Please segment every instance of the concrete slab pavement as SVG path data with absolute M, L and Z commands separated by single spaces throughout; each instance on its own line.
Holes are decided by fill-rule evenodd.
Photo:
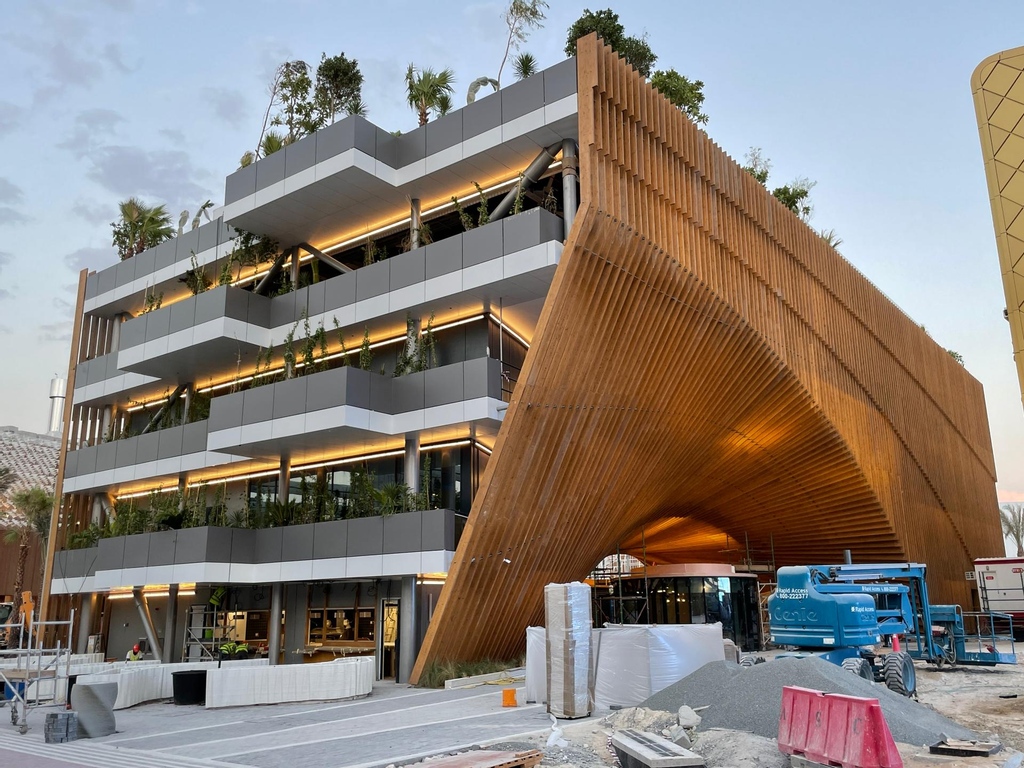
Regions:
M 208 710 L 202 707 L 182 707 L 167 703 L 148 704 L 117 712 L 117 733 L 106 738 L 56 745 L 43 744 L 41 713 L 28 734 L 21 736 L 0 726 L 0 750 L 9 749 L 37 759 L 62 760 L 73 757 L 82 762 L 69 764 L 113 768 L 121 766 L 250 766 L 254 768 L 291 768 L 312 763 L 325 768 L 368 768 L 415 761 L 429 755 L 528 736 L 550 730 L 551 720 L 542 704 L 502 708 L 502 687 L 490 685 L 458 690 L 426 690 L 380 681 L 369 698 L 310 704 L 287 704 Z M 40 763 L 39 768 L 64 768 L 65 764 Z M 524 688 L 518 688 L 518 700 L 524 701 Z

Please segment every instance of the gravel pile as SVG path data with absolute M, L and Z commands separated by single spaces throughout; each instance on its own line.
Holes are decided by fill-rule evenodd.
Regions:
M 921 704 L 890 691 L 883 685 L 872 683 L 820 658 L 783 658 L 746 668 L 724 661 L 710 663 L 653 696 L 639 706 L 675 713 L 683 703 L 694 708 L 709 707 L 698 712 L 703 718 L 699 730 L 718 728 L 748 731 L 769 738 L 777 738 L 783 686 L 798 686 L 827 692 L 878 699 L 891 732 L 897 742 L 918 745 L 936 743 L 942 733 L 955 738 L 972 739 L 977 735 Z

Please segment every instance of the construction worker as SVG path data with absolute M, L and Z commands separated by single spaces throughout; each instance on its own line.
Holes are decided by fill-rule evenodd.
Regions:
M 140 645 L 136 643 L 128 652 L 126 655 L 126 663 L 140 661 L 143 659 L 143 653 L 141 652 Z

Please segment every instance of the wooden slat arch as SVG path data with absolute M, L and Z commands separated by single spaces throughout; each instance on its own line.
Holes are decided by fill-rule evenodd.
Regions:
M 662 562 L 722 560 L 723 539 L 773 541 L 778 564 L 836 560 L 850 547 L 860 561 L 918 559 L 927 562 L 938 599 L 968 600 L 963 574 L 974 557 L 1001 552 L 992 454 L 981 386 L 913 322 L 593 35 L 578 44 L 581 206 L 543 309 L 537 331 L 413 674 L 437 659 L 511 658 L 525 646 L 524 627 L 541 622 L 543 584 L 582 578 L 615 547 Z

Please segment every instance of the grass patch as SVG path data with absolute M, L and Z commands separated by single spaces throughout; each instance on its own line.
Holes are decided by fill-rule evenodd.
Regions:
M 432 662 L 426 666 L 419 678 L 418 687 L 427 688 L 443 688 L 445 683 L 449 680 L 499 672 L 523 666 L 525 662 L 525 658 L 511 660 L 499 661 L 488 659 L 469 661 L 448 661 Z

